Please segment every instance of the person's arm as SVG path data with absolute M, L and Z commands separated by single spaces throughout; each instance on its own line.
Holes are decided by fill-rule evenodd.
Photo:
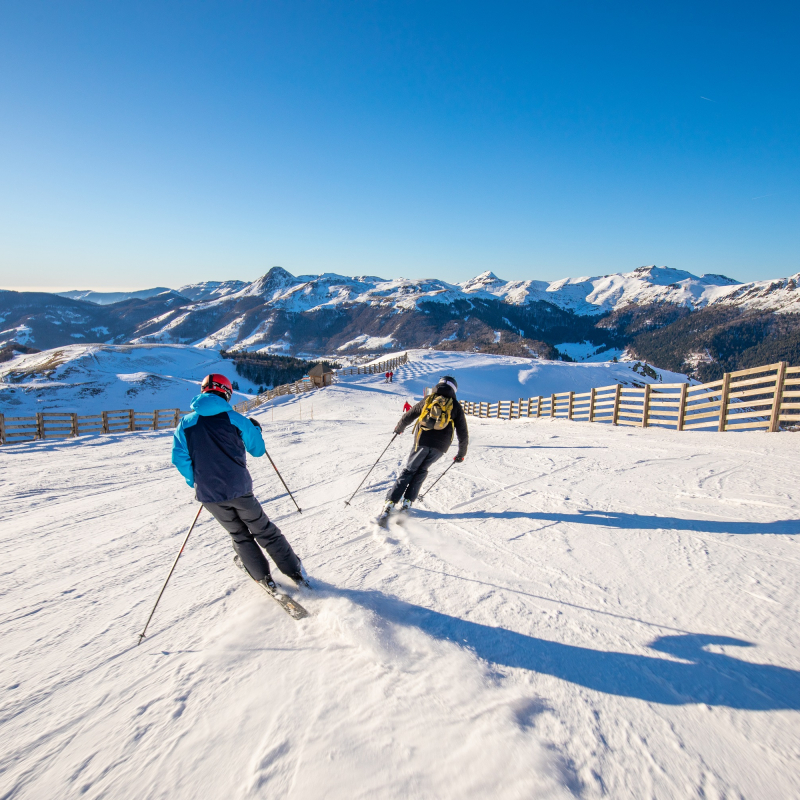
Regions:
M 234 411 L 230 411 L 228 414 L 231 423 L 239 430 L 246 449 L 249 454 L 254 457 L 260 457 L 265 455 L 266 451 L 260 426 L 252 424 L 251 420 Z
M 193 466 L 190 457 L 183 427 L 183 422 L 181 421 L 173 436 L 173 443 L 171 461 L 185 479 L 188 485 L 193 488 L 194 484 Z
M 394 430 L 397 435 L 402 434 L 406 427 L 419 417 L 421 413 L 424 403 L 424 399 L 414 406 L 407 412 L 402 415 Z
M 469 439 L 466 416 L 460 404 L 454 404 L 453 416 L 453 420 L 458 440 L 458 452 L 454 460 L 461 461 L 465 458 L 467 452 Z

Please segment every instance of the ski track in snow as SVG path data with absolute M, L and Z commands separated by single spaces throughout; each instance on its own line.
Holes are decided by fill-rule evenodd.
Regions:
M 193 494 L 170 464 L 171 431 L 118 435 L 0 447 L 0 570 L 3 576 L 0 798 L 463 798 L 784 798 L 800 796 L 800 645 L 797 579 L 800 531 L 797 441 L 791 434 L 711 434 L 632 429 L 549 420 L 469 420 L 471 443 L 466 463 L 455 466 L 405 521 L 381 530 L 372 521 L 412 442 L 408 433 L 395 442 L 348 509 L 343 504 L 390 438 L 405 395 L 403 371 L 418 382 L 421 366 L 410 364 L 386 387 L 378 377 L 357 376 L 313 394 L 314 420 L 300 419 L 296 399 L 260 416 L 268 448 L 304 511 L 298 515 L 266 459 L 250 460 L 257 495 L 294 545 L 319 588 L 300 597 L 313 616 L 296 623 L 235 569 L 227 534 L 203 512 L 140 648 L 136 639 L 196 509 Z M 469 382 L 469 368 L 461 354 L 459 382 Z M 428 486 L 448 463 L 447 456 L 434 466 Z M 431 373 L 447 359 L 432 353 Z

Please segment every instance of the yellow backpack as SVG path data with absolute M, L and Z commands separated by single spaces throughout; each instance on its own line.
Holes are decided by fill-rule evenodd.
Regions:
M 423 430 L 442 430 L 451 424 L 451 418 L 454 399 L 432 394 L 426 398 L 419 418 L 417 422 L 417 428 L 415 440 L 418 448 L 419 438 Z

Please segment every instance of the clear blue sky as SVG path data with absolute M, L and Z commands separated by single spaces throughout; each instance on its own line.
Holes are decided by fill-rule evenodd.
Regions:
M 0 287 L 133 288 L 227 278 L 253 279 L 275 264 L 298 273 L 334 272 L 463 280 L 489 268 L 506 279 L 546 279 L 621 271 L 652 263 L 749 280 L 783 276 L 800 271 L 800 6 L 796 3 L 676 3 L 302 2 L 121 2 L 0 1 Z

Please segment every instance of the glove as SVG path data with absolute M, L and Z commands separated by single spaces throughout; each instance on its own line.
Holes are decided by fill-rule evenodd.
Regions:
M 394 429 L 395 436 L 396 435 L 400 435 L 404 432 L 404 428 L 399 425 L 397 425 Z
M 465 456 L 461 455 L 456 455 L 453 460 L 454 462 L 458 463 L 462 463 L 464 460 Z
M 262 427 L 260 423 L 254 418 L 249 418 L 249 420 L 253 425 L 261 430 Z

